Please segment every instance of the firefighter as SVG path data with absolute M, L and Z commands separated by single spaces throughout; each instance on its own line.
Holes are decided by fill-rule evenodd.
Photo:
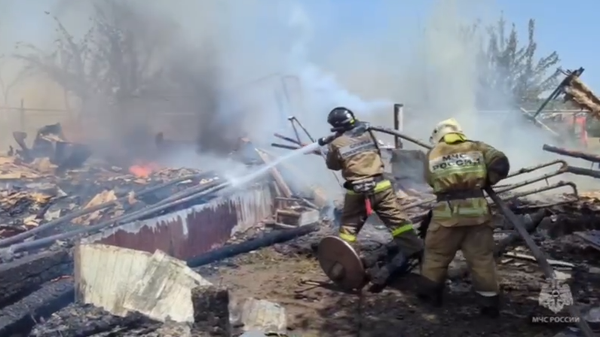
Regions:
M 425 249 L 421 267 L 421 273 L 423 280 L 420 285 L 419 296 L 437 306 L 442 306 L 442 297 L 448 266 L 453 259 L 457 251 L 461 250 L 469 266 L 474 288 L 480 299 L 481 314 L 496 318 L 499 314 L 500 296 L 494 254 L 493 227 L 489 208 L 482 189 L 486 186 L 492 186 L 507 177 L 510 167 L 509 161 L 505 154 L 482 142 L 468 140 L 456 120 L 452 118 L 441 122 L 435 128 L 430 139 L 433 147 L 428 153 L 425 170 L 426 181 L 433 189 L 437 199 L 432 211 L 431 221 L 425 239 Z
M 384 166 L 378 144 L 367 124 L 356 119 L 352 111 L 346 108 L 339 107 L 332 110 L 328 116 L 328 122 L 332 127 L 332 132 L 338 132 L 337 136 L 329 145 L 326 157 L 326 164 L 329 169 L 340 172 L 345 181 L 344 187 L 347 191 L 345 195 L 339 232 L 339 237 L 352 245 L 359 252 L 358 248 L 355 244 L 358 234 L 372 211 L 376 213 L 390 231 L 401 253 L 401 258 L 395 259 L 396 263 L 401 265 L 422 252 L 423 243 L 416 233 L 410 220 L 400 211 L 395 192 L 391 181 L 383 177 Z M 377 280 L 382 287 L 393 271 L 383 268 L 380 272 Z M 372 278 L 371 283 L 377 283 Z

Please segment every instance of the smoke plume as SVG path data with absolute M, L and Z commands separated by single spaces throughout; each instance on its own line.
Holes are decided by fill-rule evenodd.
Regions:
M 508 153 L 515 169 L 542 160 L 541 144 L 548 141 L 548 136 L 531 125 L 525 124 L 515 107 L 512 97 L 493 97 L 500 110 L 513 110 L 513 113 L 484 114 L 477 111 L 478 75 L 481 71 L 476 60 L 479 40 L 465 39 L 461 29 L 480 18 L 485 26 L 487 18 L 496 18 L 499 14 L 492 1 L 436 1 L 431 7 L 404 4 L 398 1 L 373 2 L 371 7 L 364 5 L 348 15 L 344 2 L 235 0 L 207 1 L 180 0 L 176 3 L 132 0 L 127 3 L 132 19 L 127 28 L 139 36 L 156 37 L 152 60 L 154 73 L 143 74 L 148 83 L 139 88 L 137 102 L 145 100 L 155 102 L 141 104 L 142 108 L 129 104 L 127 110 L 192 110 L 196 117 L 192 127 L 189 120 L 156 121 L 149 112 L 144 118 L 136 117 L 129 124 L 144 124 L 154 132 L 169 128 L 166 137 L 184 136 L 191 127 L 201 150 L 212 154 L 210 162 L 226 155 L 235 145 L 239 136 L 247 136 L 258 146 L 267 147 L 273 140 L 274 131 L 293 135 L 287 116 L 295 115 L 316 138 L 327 134 L 326 114 L 335 106 L 346 106 L 356 112 L 358 117 L 374 124 L 391 126 L 393 103 L 405 103 L 404 132 L 425 140 L 437 122 L 453 116 L 460 122 L 469 138 L 485 141 Z M 31 11 L 48 10 L 59 18 L 71 33 L 88 31 L 90 22 L 82 19 L 95 14 L 93 6 L 64 0 L 28 6 Z M 337 191 L 337 184 L 318 157 L 303 156 L 289 162 L 315 181 Z M 43 48 L 50 48 L 55 37 L 51 19 L 35 14 L 36 41 L 29 41 Z M 107 119 L 108 126 L 123 125 L 123 110 Z M 8 19 L 2 22 L 3 36 L 8 37 L 11 25 L 20 26 L 16 19 Z M 195 154 L 186 152 L 176 162 L 181 165 Z M 110 109 L 110 104 L 99 102 L 100 110 Z M 172 97 L 173 92 L 185 98 L 177 100 Z M 15 2 L 6 12 L 15 13 Z M 197 161 L 189 159 L 189 165 L 197 165 Z M 168 90 L 171 96 L 165 97 L 162 91 Z M 30 81 L 24 88 L 35 84 Z M 491 92 L 485 95 L 501 95 Z

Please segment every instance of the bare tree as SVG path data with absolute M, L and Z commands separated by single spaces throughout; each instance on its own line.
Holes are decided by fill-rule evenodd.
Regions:
M 94 7 L 91 28 L 79 40 L 71 35 L 59 20 L 55 18 L 58 36 L 55 50 L 47 53 L 29 44 L 21 44 L 17 57 L 25 61 L 28 67 L 44 74 L 81 100 L 83 113 L 97 112 L 104 116 L 108 109 L 98 110 L 99 100 L 109 106 L 110 113 L 119 118 L 111 120 L 113 129 L 124 128 L 123 119 L 132 111 L 165 109 L 178 111 L 188 109 L 196 114 L 197 121 L 187 121 L 181 128 L 188 127 L 192 122 L 201 124 L 195 129 L 199 145 L 203 150 L 224 153 L 237 139 L 233 135 L 242 127 L 219 117 L 218 105 L 222 95 L 219 91 L 216 61 L 218 52 L 209 41 L 205 41 L 195 49 L 185 44 L 178 44 L 177 26 L 166 17 L 152 17 L 152 12 L 143 7 L 135 7 L 129 2 L 114 0 L 98 0 Z M 134 123 L 138 131 L 144 128 L 149 119 L 145 118 Z
M 31 44 L 22 43 L 18 44 L 19 52 L 14 56 L 26 62 L 26 69 L 34 69 L 44 74 L 84 101 L 92 96 L 99 96 L 114 102 L 119 99 L 137 94 L 160 73 L 160 69 L 153 69 L 150 65 L 155 49 L 161 45 L 155 40 L 161 36 L 149 32 L 141 37 L 140 19 L 125 2 L 106 0 L 95 2 L 92 26 L 82 38 L 78 39 L 71 35 L 58 18 L 54 17 L 58 37 L 55 42 L 57 48 L 49 53 L 42 50 Z
M 8 107 L 10 94 L 13 88 L 15 87 L 24 80 L 30 76 L 33 75 L 33 71 L 30 69 L 23 69 L 8 82 L 4 82 L 4 76 L 0 73 L 0 90 L 2 93 L 4 105 Z M 0 58 L 0 72 L 5 64 L 6 59 L 3 54 Z

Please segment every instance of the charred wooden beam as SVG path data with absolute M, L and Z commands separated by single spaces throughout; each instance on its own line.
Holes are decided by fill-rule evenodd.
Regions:
M 155 215 L 161 212 L 216 192 L 230 185 L 230 183 L 221 183 L 217 180 L 201 185 L 192 187 L 185 190 L 181 194 L 177 194 L 150 207 L 144 208 L 138 211 L 115 218 L 109 220 L 92 226 L 88 226 L 67 232 L 36 240 L 13 245 L 3 251 L 0 252 L 9 255 L 19 252 L 26 251 L 30 251 L 49 246 L 60 240 L 65 240 L 69 239 L 74 240 L 86 235 L 90 235 L 106 228 L 111 228 L 126 223 L 139 220 L 143 218 Z
M 97 336 L 103 335 L 110 336 L 123 336 L 130 337 L 137 336 L 148 336 L 155 332 L 163 324 L 152 320 L 145 316 L 138 313 L 130 313 L 123 317 L 116 316 L 102 309 L 89 304 L 74 303 L 56 312 L 48 319 L 44 322 L 35 326 L 29 335 L 32 337 L 64 337 Z
M 35 255 L 27 256 L 13 262 L 0 264 L 0 307 L 11 304 L 16 300 L 39 288 L 43 284 L 51 280 L 62 276 L 71 274 L 73 266 L 70 254 L 66 249 L 59 251 L 50 251 Z
M 523 222 L 528 233 L 533 233 L 538 227 L 542 222 L 546 216 L 547 212 L 544 208 L 531 215 L 527 214 L 522 216 Z M 496 243 L 495 252 L 496 257 L 501 256 L 508 248 L 521 240 L 521 237 L 518 233 L 514 232 Z
M 281 192 L 282 192 L 283 196 L 288 198 L 292 197 L 292 192 L 279 171 L 276 167 L 271 167 L 269 170 L 273 178 Z M 268 155 L 261 151 L 257 150 L 258 154 L 265 165 L 270 165 L 271 161 Z
M 549 152 L 567 156 L 582 159 L 596 163 L 600 163 L 600 156 L 589 153 L 562 148 L 544 144 L 543 146 L 543 150 Z
M 73 302 L 74 298 L 74 289 L 72 279 L 61 279 L 54 282 L 50 282 L 17 302 L 0 310 L 0 336 L 28 335 L 32 328 L 36 325 L 38 321 L 47 317 Z
M 37 234 L 51 229 L 82 216 L 93 212 L 99 210 L 117 205 L 121 202 L 127 201 L 129 197 L 128 195 L 123 197 L 97 205 L 72 212 L 62 217 L 43 224 L 37 227 L 22 233 L 0 240 L 0 247 L 5 247 L 19 242 Z M 186 180 L 192 180 L 201 176 L 199 175 L 193 175 L 191 176 L 183 177 L 172 180 L 152 187 L 135 193 L 137 197 L 143 196 L 171 186 Z
M 275 244 L 291 240 L 297 237 L 309 234 L 318 230 L 319 228 L 319 224 L 313 224 L 291 229 L 274 231 L 265 234 L 260 237 L 237 244 L 233 244 L 222 247 L 188 260 L 187 262 L 188 266 L 195 268 L 217 261 L 255 250 Z

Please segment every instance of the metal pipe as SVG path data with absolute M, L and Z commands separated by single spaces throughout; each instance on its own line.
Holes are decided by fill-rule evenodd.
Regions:
M 502 193 L 532 184 L 537 182 L 546 180 L 550 178 L 554 177 L 567 172 L 568 166 L 562 166 L 556 171 L 551 173 L 545 174 L 539 177 L 533 179 L 525 180 L 519 183 L 511 185 L 508 187 L 502 188 L 497 190 L 496 192 L 498 193 Z
M 285 140 L 294 144 L 301 146 L 303 144 L 299 141 L 297 141 L 292 138 L 286 136 L 280 135 L 282 134 L 275 133 L 274 136 L 283 140 Z
M 585 168 L 575 167 L 569 166 L 571 167 L 567 167 L 566 172 L 571 174 L 587 176 L 595 178 L 600 178 L 600 171 Z
M 298 131 L 296 126 L 292 119 L 291 121 L 290 119 L 290 123 L 294 132 L 297 142 L 300 143 L 302 142 Z
M 600 163 L 600 156 L 589 153 L 562 148 L 553 146 L 544 143 L 542 150 L 553 153 L 581 159 L 595 163 Z
M 389 134 L 394 136 L 408 141 L 421 146 L 428 149 L 428 150 L 432 149 L 432 146 L 428 144 L 411 137 L 403 134 L 398 131 L 388 128 L 376 126 L 370 126 L 370 130 L 377 131 Z
M 292 150 L 297 150 L 301 148 L 300 146 L 284 145 L 286 144 L 271 143 L 271 146 L 276 148 L 280 148 Z M 320 156 L 322 155 L 321 153 L 315 150 L 316 151 L 313 151 L 306 154 L 312 154 Z M 307 145 L 303 145 L 301 146 L 305 146 Z
M 43 224 L 39 226 L 22 233 L 0 240 L 0 248 L 8 246 L 26 239 L 36 234 L 56 227 L 67 222 L 87 214 L 106 208 L 114 206 L 121 202 L 126 201 L 129 197 L 125 196 L 115 200 L 106 202 L 92 207 L 84 208 L 66 215 L 62 217 Z M 137 196 L 142 196 L 173 185 L 183 181 L 196 179 L 202 176 L 201 174 L 178 178 L 158 185 L 136 193 Z
M 553 161 L 536 165 L 528 167 L 522 168 L 515 172 L 509 174 L 506 179 L 514 177 L 518 175 L 529 173 L 547 167 L 558 164 L 561 164 L 561 167 L 557 170 L 562 171 L 560 170 L 565 171 L 568 164 L 566 161 L 562 160 L 555 160 Z
M 297 150 L 301 148 L 302 147 L 289 145 L 275 143 L 271 143 L 271 146 L 276 148 L 280 148 L 292 150 Z
M 561 181 L 557 183 L 552 185 L 551 185 L 532 190 L 514 194 L 507 197 L 502 198 L 503 201 L 508 201 L 512 199 L 520 198 L 526 196 L 566 186 L 572 187 L 575 196 L 575 200 L 567 201 L 572 202 L 579 200 L 578 191 L 577 186 L 571 182 L 567 182 Z M 431 203 L 436 202 L 436 199 L 430 199 L 422 201 L 416 202 L 400 207 L 401 212 L 406 210 L 421 206 L 424 206 Z
M 576 185 L 571 182 L 561 181 L 555 184 L 546 186 L 540 188 L 522 192 L 513 194 L 508 197 L 505 197 L 501 200 L 507 201 L 512 199 L 519 198 L 530 195 L 567 186 L 571 187 L 575 196 L 575 200 L 570 201 L 573 202 L 579 200 L 578 190 Z
M 294 116 L 293 115 L 293 119 L 297 124 L 304 132 L 311 141 L 313 143 L 316 141 L 311 135 L 309 132 L 299 120 Z
M 306 135 L 311 141 L 312 143 L 316 142 L 316 141 L 309 132 L 299 120 L 294 116 L 290 117 L 293 122 L 297 123 L 299 127 L 303 130 Z M 343 185 L 340 180 L 336 173 L 334 171 L 330 171 L 336 180 L 338 184 L 338 185 L 342 186 Z M 318 152 L 320 156 L 322 156 L 324 160 L 326 159 L 324 154 L 320 149 Z

